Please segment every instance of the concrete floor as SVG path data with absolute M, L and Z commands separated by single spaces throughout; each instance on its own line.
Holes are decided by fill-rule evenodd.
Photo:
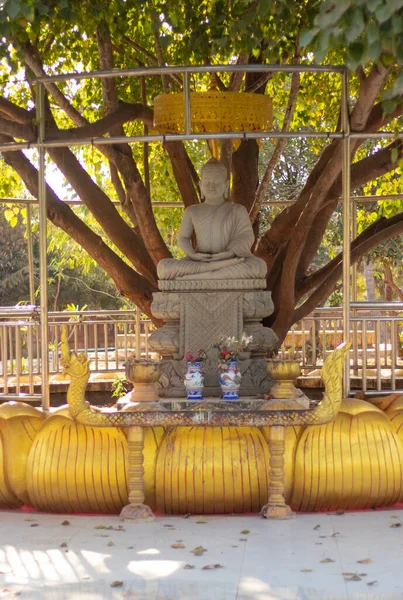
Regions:
M 403 510 L 392 510 L 339 514 L 299 514 L 295 520 L 274 522 L 262 520 L 259 516 L 158 517 L 153 524 L 125 524 L 114 516 L 86 516 L 50 515 L 16 511 L 0 511 L 0 598 L 20 597 L 29 600 L 287 600 L 382 600 L 403 600 Z M 200 546 L 207 550 L 197 557 L 191 551 Z

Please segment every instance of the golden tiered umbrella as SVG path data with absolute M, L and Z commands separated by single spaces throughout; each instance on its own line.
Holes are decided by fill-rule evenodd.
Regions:
M 190 92 L 191 122 L 192 133 L 247 132 L 261 132 L 268 131 L 272 126 L 272 102 L 270 97 L 260 94 L 241 92 L 226 92 L 219 91 L 213 87 L 207 91 L 195 92 Z M 180 93 L 170 93 L 157 96 L 154 100 L 154 127 L 159 133 L 168 134 L 177 134 L 183 132 L 185 117 L 184 95 Z

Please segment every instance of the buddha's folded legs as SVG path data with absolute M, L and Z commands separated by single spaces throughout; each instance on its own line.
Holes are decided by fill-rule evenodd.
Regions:
M 164 259 L 159 262 L 157 268 L 158 278 L 164 280 L 171 280 L 175 279 L 186 280 L 217 279 L 252 279 L 257 278 L 264 279 L 266 275 L 266 264 L 262 259 L 252 256 L 244 258 L 237 257 L 225 260 L 208 262 L 196 261 L 189 259 Z

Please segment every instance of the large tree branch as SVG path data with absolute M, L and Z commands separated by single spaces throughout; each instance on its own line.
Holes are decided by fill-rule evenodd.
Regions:
M 169 142 L 166 142 L 164 146 L 170 158 L 174 176 L 184 203 L 185 207 L 198 203 L 199 200 L 191 170 L 192 164 L 184 146 L 182 142 L 178 141 L 173 141 Z
M 342 274 L 342 252 L 321 269 L 305 279 L 298 287 L 297 299 L 302 297 L 314 288 L 315 292 L 295 311 L 294 321 L 298 320 L 310 312 L 315 306 L 319 304 L 330 295 L 332 288 L 340 278 Z M 353 263 L 359 260 L 371 250 L 392 237 L 403 233 L 403 213 L 400 213 L 388 219 L 382 218 L 363 231 L 351 244 L 351 262 Z
M 3 113 L 9 119 L 21 124 L 32 124 L 32 121 L 35 116 L 35 110 L 27 110 L 13 103 L 4 97 L 0 97 L 0 113 Z
M 116 127 L 128 122 L 136 120 L 141 120 L 152 128 L 153 122 L 153 110 L 150 108 L 139 103 L 135 103 L 131 104 L 120 101 L 117 104 L 117 108 L 100 119 L 90 124 L 86 124 L 80 127 L 60 130 L 56 128 L 48 128 L 47 133 L 48 139 L 67 139 L 71 137 L 78 139 L 99 137 L 111 131 Z
M 102 239 L 78 218 L 70 207 L 65 203 L 61 202 L 50 186 L 46 184 L 47 215 L 50 220 L 64 231 L 91 255 L 95 261 L 111 276 L 120 293 L 130 299 L 150 316 L 152 317 L 150 307 L 153 293 L 156 289 L 147 279 L 136 272 L 105 244 Z M 24 182 L 28 190 L 34 197 L 38 198 L 38 172 L 22 152 L 17 151 L 3 153 L 3 157 L 6 163 L 16 171 Z M 14 141 L 8 137 L 1 135 L 0 142 Z
M 104 19 L 97 28 L 97 42 L 100 60 L 100 68 L 104 70 L 112 70 L 114 66 L 113 50 L 109 27 Z M 115 164 L 109 159 L 109 167 L 111 176 L 111 180 L 116 192 L 121 206 L 132 222 L 135 227 L 137 225 L 132 204 L 119 176 L 118 170 Z M 102 92 L 105 112 L 109 114 L 117 110 L 119 105 L 117 95 L 116 82 L 114 78 L 105 78 L 101 80 L 102 84 Z M 109 129 L 109 133 L 113 136 L 124 136 L 124 131 L 123 126 L 120 122 Z
M 156 56 L 148 50 L 127 36 L 123 36 L 123 38 L 126 42 L 129 45 L 135 50 L 141 53 L 149 59 L 153 64 L 158 65 L 158 60 Z M 183 83 L 181 77 L 177 74 L 171 74 L 169 76 L 177 88 L 182 88 Z
M 260 210 L 261 205 L 265 197 L 266 190 L 271 179 L 274 170 L 277 164 L 287 140 L 284 138 L 278 138 L 272 155 L 267 166 L 258 188 L 252 208 L 250 212 L 250 219 L 253 224 Z M 287 106 L 284 117 L 282 128 L 282 132 L 288 131 L 292 120 L 300 84 L 300 73 L 294 72 L 291 79 L 291 83 Z
M 78 127 L 84 125 L 88 122 L 68 100 L 65 96 L 59 89 L 55 83 L 47 82 L 43 84 L 58 105 L 71 119 Z M 46 76 L 46 73 L 38 56 L 30 42 L 27 42 L 23 45 L 24 57 L 25 62 L 37 77 Z
M 15 138 L 23 139 L 31 142 L 36 140 L 37 136 L 35 131 L 32 126 L 27 124 L 23 124 L 4 118 L 0 117 L 0 133 Z
M 48 153 L 75 191 L 97 220 L 111 240 L 128 259 L 140 273 L 149 279 L 152 283 L 156 285 L 156 274 L 154 266 L 147 252 L 142 239 L 129 226 L 122 218 L 109 198 L 94 182 L 71 151 L 67 148 L 49 148 Z
M 277 254 L 287 240 L 292 239 L 294 235 L 294 228 L 298 221 L 298 227 L 303 233 L 303 244 L 307 238 L 311 225 L 314 220 L 313 215 L 319 212 L 321 206 L 326 200 L 328 192 L 337 178 L 341 171 L 342 157 L 342 148 L 340 140 L 334 140 L 323 152 L 315 167 L 311 172 L 303 189 L 294 205 L 288 209 L 287 214 L 282 213 L 275 219 L 270 228 L 261 238 L 258 249 L 258 254 L 265 248 L 270 249 L 271 255 L 265 259 L 270 270 Z M 361 85 L 356 103 L 350 119 L 351 130 L 359 131 L 364 129 L 372 111 L 375 100 L 388 74 L 389 70 L 383 67 L 375 65 L 366 79 Z M 352 157 L 362 141 L 358 140 L 351 140 L 351 151 Z M 298 249 L 298 256 L 301 257 L 304 245 Z M 305 210 L 309 203 L 309 209 Z M 293 248 L 293 242 L 290 247 Z
M 401 140 L 397 140 L 375 153 L 353 164 L 351 168 L 351 189 L 353 190 L 397 168 L 398 162 L 402 155 L 402 144 Z M 325 204 L 313 221 L 307 241 L 300 262 L 298 269 L 300 273 L 305 273 L 318 250 L 329 220 L 336 207 L 342 191 L 342 179 L 340 175 L 330 189 Z M 396 148 L 399 150 L 396 161 L 392 160 L 392 150 Z
M 239 92 L 241 87 L 245 72 L 244 74 L 241 70 L 236 72 L 232 72 L 230 77 L 230 81 L 228 86 L 228 90 L 232 92 Z M 236 65 L 244 64 L 248 64 L 249 60 L 249 54 L 245 52 L 241 52 L 238 57 Z

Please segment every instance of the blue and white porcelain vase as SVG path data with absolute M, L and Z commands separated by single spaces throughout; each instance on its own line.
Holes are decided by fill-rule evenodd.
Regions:
M 239 398 L 238 392 L 241 384 L 241 379 L 242 377 L 239 369 L 237 360 L 229 360 L 227 365 L 227 369 L 221 372 L 219 376 L 219 380 L 221 387 L 223 400 L 238 400 Z
M 202 370 L 202 361 L 187 361 L 187 370 L 184 377 L 184 383 L 187 393 L 187 400 L 202 400 L 203 398 L 204 374 Z

